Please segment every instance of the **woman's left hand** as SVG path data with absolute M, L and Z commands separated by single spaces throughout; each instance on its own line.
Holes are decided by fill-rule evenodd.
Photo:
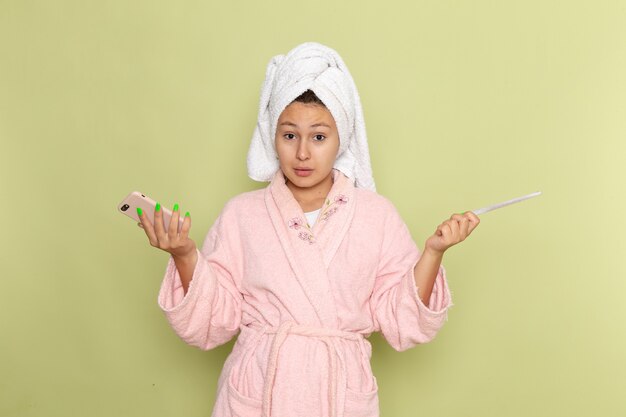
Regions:
M 439 225 L 433 235 L 425 242 L 425 249 L 443 254 L 448 248 L 465 240 L 478 225 L 480 221 L 479 217 L 470 210 L 462 214 L 453 214 L 450 218 Z

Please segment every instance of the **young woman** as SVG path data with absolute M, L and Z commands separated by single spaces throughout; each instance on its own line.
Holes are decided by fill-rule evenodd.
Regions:
M 378 387 L 370 365 L 371 344 L 365 337 L 378 330 L 398 352 L 432 340 L 443 325 L 452 302 L 445 272 L 441 262 L 445 250 L 465 239 L 480 222 L 474 213 L 455 214 L 438 226 L 420 253 L 394 205 L 374 190 L 358 92 L 345 65 L 334 49 L 309 41 L 270 61 L 261 95 L 259 119 L 248 154 L 248 171 L 252 179 L 271 182 L 267 187 L 237 195 L 228 201 L 206 236 L 201 251 L 188 236 L 192 220 L 187 212 L 181 231 L 177 230 L 179 215 L 177 204 L 169 225 L 164 224 L 161 210 L 156 206 L 154 228 L 144 214 L 139 217 L 151 244 L 171 254 L 157 300 L 175 332 L 187 343 L 207 351 L 226 342 L 240 333 L 220 375 L 213 417 L 238 416 L 345 416 L 379 416 Z

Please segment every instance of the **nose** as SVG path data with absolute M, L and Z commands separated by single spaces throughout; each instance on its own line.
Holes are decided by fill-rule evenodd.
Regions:
M 302 161 L 306 160 L 310 158 L 310 155 L 307 146 L 307 141 L 301 139 L 299 142 L 297 150 L 297 158 Z

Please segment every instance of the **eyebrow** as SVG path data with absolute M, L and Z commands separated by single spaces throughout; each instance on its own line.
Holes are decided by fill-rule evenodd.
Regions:
M 322 122 L 311 125 L 310 127 L 314 127 L 323 126 L 329 128 L 331 127 L 327 124 Z M 285 125 L 293 126 L 297 128 L 298 127 L 295 123 L 287 121 L 286 122 L 280 123 L 279 127 L 280 126 Z

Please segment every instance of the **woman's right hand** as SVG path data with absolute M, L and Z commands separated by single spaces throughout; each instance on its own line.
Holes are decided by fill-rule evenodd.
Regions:
M 194 257 L 196 250 L 196 245 L 194 241 L 188 237 L 189 232 L 191 225 L 191 219 L 188 211 L 186 214 L 179 234 L 178 230 L 178 226 L 180 214 L 176 203 L 166 231 L 163 218 L 163 212 L 158 202 L 154 212 L 154 217 L 155 225 L 153 226 L 146 214 L 137 212 L 141 223 L 137 223 L 139 227 L 143 228 L 148 238 L 150 245 L 163 250 L 169 253 L 176 258 L 181 258 Z

